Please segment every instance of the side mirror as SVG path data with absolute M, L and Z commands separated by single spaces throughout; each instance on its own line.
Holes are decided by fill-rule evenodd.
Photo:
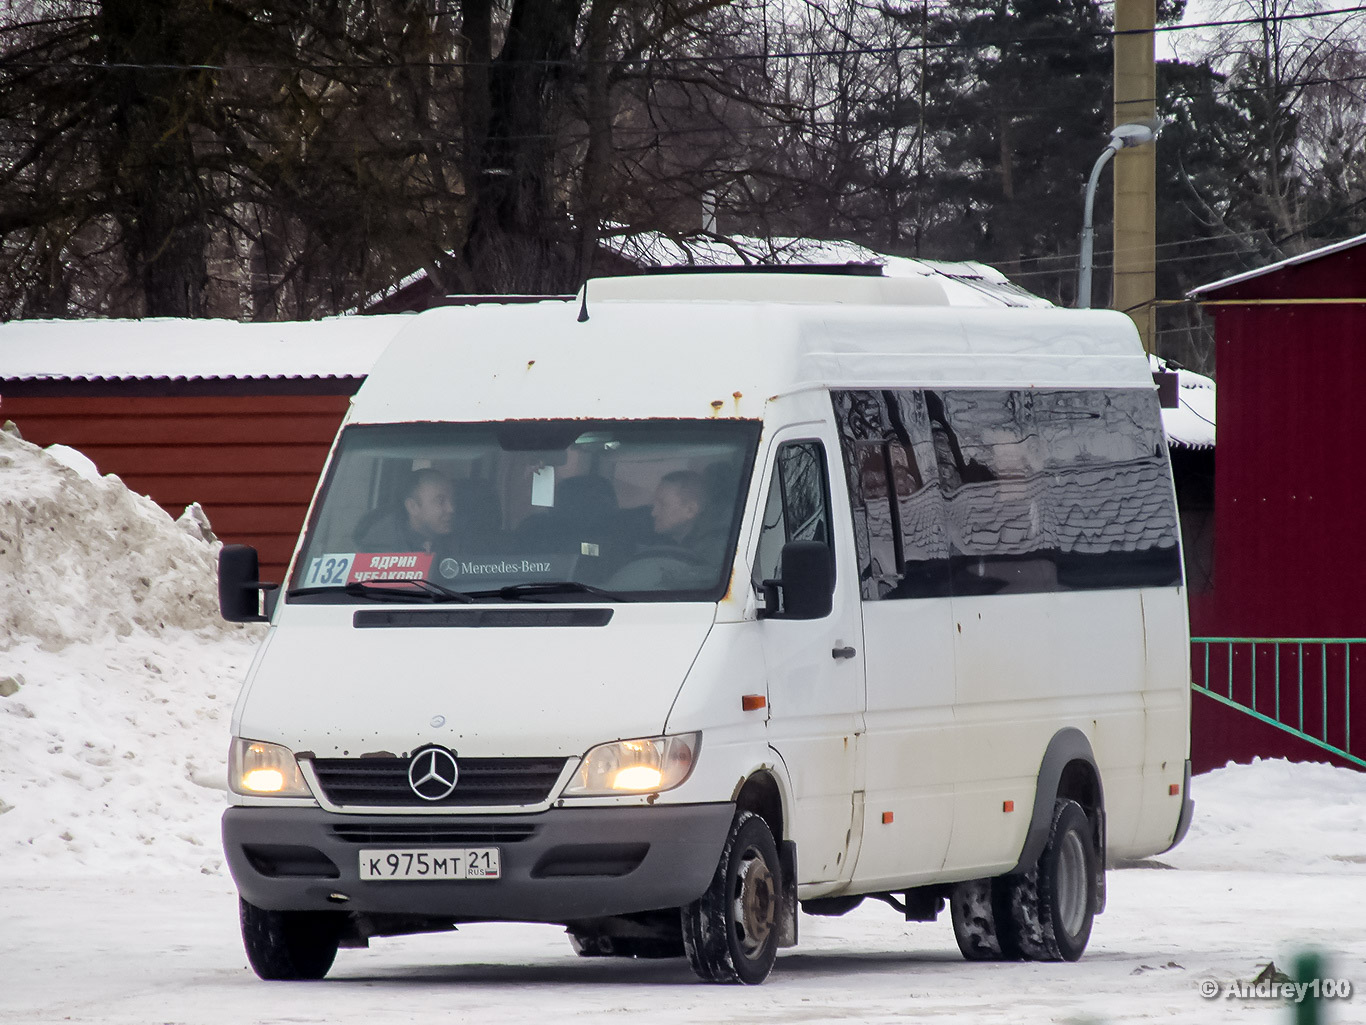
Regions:
M 272 583 L 264 583 L 259 580 L 258 552 L 251 546 L 232 544 L 223 546 L 219 556 L 218 589 L 220 613 L 228 622 L 263 622 L 269 620 L 269 614 L 261 614 L 260 591 L 274 591 L 279 585 Z
M 794 620 L 813 620 L 825 618 L 831 613 L 833 606 L 834 576 L 833 563 L 829 547 L 819 542 L 809 541 L 793 541 L 785 544 L 781 553 L 782 576 L 781 580 L 765 580 L 763 584 L 767 608 L 762 615 L 766 618 L 780 618 Z M 781 592 L 781 612 L 777 611 Z

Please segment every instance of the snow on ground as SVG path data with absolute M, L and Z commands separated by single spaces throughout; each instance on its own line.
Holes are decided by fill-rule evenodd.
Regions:
M 1290 762 L 1280 759 L 1256 761 L 1253 765 L 1230 765 L 1195 778 L 1191 789 L 1198 806 L 1187 841 L 1158 860 L 1180 869 L 1213 872 L 1232 869 L 1278 874 L 1366 876 L 1366 773 L 1320 764 Z M 1334 883 L 1325 879 L 1323 886 L 1330 890 Z
M 1173 1023 L 1290 1023 L 1289 1009 L 1255 1000 L 1202 999 L 1200 981 L 1250 981 L 1270 960 L 1287 969 L 1298 952 L 1311 947 L 1328 955 L 1325 977 L 1351 979 L 1361 994 L 1328 1007 L 1324 1022 L 1361 1023 L 1366 1014 L 1366 777 L 1348 770 L 1267 762 L 1221 770 L 1196 779 L 1197 821 L 1184 845 L 1146 867 L 1111 872 L 1108 910 L 1097 920 L 1089 951 L 1077 964 L 968 964 L 960 959 L 948 923 L 904 923 L 884 905 L 868 903 L 843 919 L 801 917 L 801 945 L 783 952 L 767 984 L 749 989 L 698 984 L 683 961 L 643 962 L 576 958 L 561 931 L 552 926 L 498 924 L 467 926 L 454 933 L 375 940 L 370 950 L 344 950 L 323 983 L 262 983 L 249 970 L 237 936 L 232 881 L 221 871 L 197 875 L 174 863 L 109 858 L 78 876 L 25 871 L 0 877 L 0 1023 L 7 1025 L 88 1025 L 451 1022 L 545 1025 L 562 1022 L 648 1021 L 655 1025 L 710 1022 L 943 1022 L 978 1025 Z M 1305 862 L 1281 854 L 1290 833 L 1297 848 L 1316 853 Z
M 492 924 L 440 935 L 376 940 L 370 950 L 344 950 L 324 983 L 263 984 L 248 969 L 236 928 L 236 897 L 216 844 L 229 711 L 260 632 L 221 624 L 213 614 L 213 546 L 189 520 L 175 521 L 66 453 L 46 453 L 0 434 L 0 735 L 0 1023 L 111 1025 L 450 1021 L 500 1024 L 645 1020 L 657 1025 L 691 1022 L 892 1022 L 1025 1023 L 1289 1022 L 1289 1010 L 1260 1001 L 1200 998 L 1199 981 L 1251 980 L 1269 960 L 1287 968 L 1297 952 L 1312 947 L 1328 955 L 1327 976 L 1352 980 L 1361 994 L 1329 1007 L 1326 1022 L 1366 1022 L 1366 773 L 1270 760 L 1195 778 L 1196 819 L 1186 843 L 1166 855 L 1110 874 L 1109 909 L 1098 919 L 1087 956 L 1078 964 L 967 964 L 960 959 L 948 923 L 907 923 L 872 901 L 842 919 L 801 918 L 802 945 L 783 953 L 768 984 L 750 989 L 696 983 L 685 963 L 578 959 L 554 926 Z
M 216 545 L 206 540 L 193 510 L 176 522 L 148 498 L 131 493 L 115 476 L 100 477 L 84 454 L 56 445 L 50 453 L 0 431 L 0 694 L 0 777 L 0 858 L 8 872 L 86 873 L 110 862 L 143 859 L 179 869 L 218 871 L 217 818 L 221 814 L 231 706 L 261 631 L 228 625 L 217 616 L 215 592 Z

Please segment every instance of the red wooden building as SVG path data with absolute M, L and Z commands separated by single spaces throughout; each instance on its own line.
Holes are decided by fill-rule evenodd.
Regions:
M 327 453 L 351 398 L 402 318 L 384 316 L 340 318 L 305 323 L 273 324 L 174 320 L 13 322 L 0 326 L 0 420 L 13 419 L 26 439 L 40 445 L 63 443 L 86 453 L 103 473 L 116 473 L 131 489 L 148 495 L 175 517 L 191 502 L 199 502 L 222 539 L 257 546 L 266 579 L 281 580 Z
M 1195 289 L 1190 296 L 1213 309 L 1216 329 L 1218 453 L 1215 476 L 1213 586 L 1191 596 L 1192 632 L 1199 639 L 1194 646 L 1193 744 L 1202 768 L 1259 755 L 1330 761 L 1366 769 L 1366 641 L 1366 530 L 1361 529 L 1366 493 L 1366 422 L 1359 397 L 1366 380 L 1366 235 Z

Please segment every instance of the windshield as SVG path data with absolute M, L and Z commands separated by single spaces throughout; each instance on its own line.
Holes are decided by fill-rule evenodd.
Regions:
M 593 600 L 719 600 L 726 587 L 759 430 L 757 421 L 517 421 L 494 423 L 355 425 L 345 428 L 310 523 L 288 596 L 292 601 Z

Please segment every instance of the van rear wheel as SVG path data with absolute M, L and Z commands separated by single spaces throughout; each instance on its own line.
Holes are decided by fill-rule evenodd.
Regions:
M 734 820 L 710 886 L 701 898 L 681 908 L 684 950 L 695 973 L 707 982 L 759 984 L 767 977 L 775 961 L 780 930 L 782 870 L 774 840 L 765 820 L 749 812 L 741 812 Z
M 1007 877 L 1011 931 L 1022 955 L 1030 961 L 1076 961 L 1081 957 L 1089 940 L 1097 905 L 1097 856 L 1090 820 L 1077 802 L 1061 798 L 1056 803 L 1048 840 L 1038 862 L 1024 875 Z
M 274 911 L 261 909 L 239 898 L 241 932 L 248 959 L 254 971 L 261 979 L 279 981 L 318 980 L 325 976 L 334 962 L 339 947 L 344 914 L 310 911 Z
M 950 914 L 956 941 L 964 958 L 971 961 L 990 961 L 1019 960 L 1021 955 L 1017 944 L 1011 919 L 1008 893 L 1004 878 L 971 880 L 955 885 L 949 898 Z

